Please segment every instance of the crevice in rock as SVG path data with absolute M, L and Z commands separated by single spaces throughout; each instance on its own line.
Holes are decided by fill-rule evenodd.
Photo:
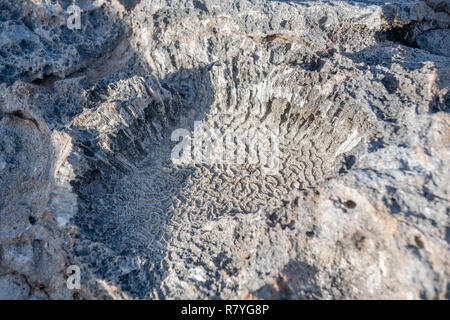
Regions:
M 410 22 L 410 23 L 394 27 L 384 31 L 377 32 L 375 35 L 376 40 L 381 42 L 386 40 L 396 42 L 412 48 L 419 48 L 418 43 L 417 45 L 416 39 L 421 23 L 415 22 Z

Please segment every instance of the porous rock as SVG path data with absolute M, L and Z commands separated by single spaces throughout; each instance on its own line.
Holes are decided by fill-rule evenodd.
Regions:
M 80 29 L 67 28 L 69 1 L 0 0 L 0 294 L 0 298 L 23 299 L 361 299 L 449 299 L 449 255 L 450 104 L 449 93 L 449 2 L 444 0 L 346 1 L 273 1 L 251 0 L 227 1 L 104 0 L 95 2 L 77 1 L 82 13 Z M 196 133 L 213 129 L 231 138 L 254 128 L 275 129 L 279 152 L 277 171 L 268 175 L 258 163 L 197 161 L 180 164 L 173 162 L 174 132 L 180 129 L 194 137 Z M 68 266 L 77 265 L 81 272 L 81 288 L 67 288 Z

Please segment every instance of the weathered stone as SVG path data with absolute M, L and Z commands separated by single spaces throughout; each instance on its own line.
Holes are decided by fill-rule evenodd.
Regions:
M 164 1 L 82 1 L 81 29 L 67 29 L 68 8 L 72 1 L 3 1 L 0 11 L 0 298 L 31 299 L 200 299 L 204 298 L 323 299 L 448 299 L 449 260 L 449 199 L 450 157 L 448 1 L 333 1 Z M 267 163 L 249 161 L 250 149 L 274 133 L 278 147 L 266 155 Z M 174 149 L 184 133 L 192 138 L 190 162 L 174 162 Z M 66 285 L 68 266 L 77 265 L 81 272 L 81 289 L 70 290 Z M 247 148 L 226 145 L 226 141 L 236 141 L 254 130 L 265 133 L 261 136 L 253 135 Z M 210 159 L 199 159 L 196 139 L 202 132 Z M 275 172 L 266 172 L 271 160 L 277 165 Z

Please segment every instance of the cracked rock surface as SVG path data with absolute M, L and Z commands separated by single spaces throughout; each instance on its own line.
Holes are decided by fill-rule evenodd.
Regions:
M 69 0 L 0 0 L 0 299 L 449 299 L 450 181 L 450 2 L 446 0 L 341 1 L 199 0 L 123 0 L 75 1 L 81 9 L 80 29 L 67 28 Z M 261 139 L 254 131 L 276 138 L 276 150 L 269 153 L 266 164 L 244 157 Z M 174 161 L 174 152 L 181 141 L 179 133 L 190 136 L 189 161 Z M 68 266 L 79 266 L 82 284 L 77 290 L 66 287 Z M 234 141 L 246 133 L 251 145 L 227 149 L 227 142 Z M 277 171 L 267 173 L 267 163 L 273 160 Z M 200 136 L 203 148 L 194 144 Z

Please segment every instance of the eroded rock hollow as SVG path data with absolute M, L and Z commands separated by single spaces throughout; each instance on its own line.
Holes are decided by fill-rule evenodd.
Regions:
M 90 1 L 0 0 L 0 298 L 33 299 L 250 299 L 449 299 L 449 142 L 450 3 L 444 0 L 348 1 L 224 1 L 106 0 Z M 80 273 L 80 286 L 74 288 L 67 284 L 74 265 Z

